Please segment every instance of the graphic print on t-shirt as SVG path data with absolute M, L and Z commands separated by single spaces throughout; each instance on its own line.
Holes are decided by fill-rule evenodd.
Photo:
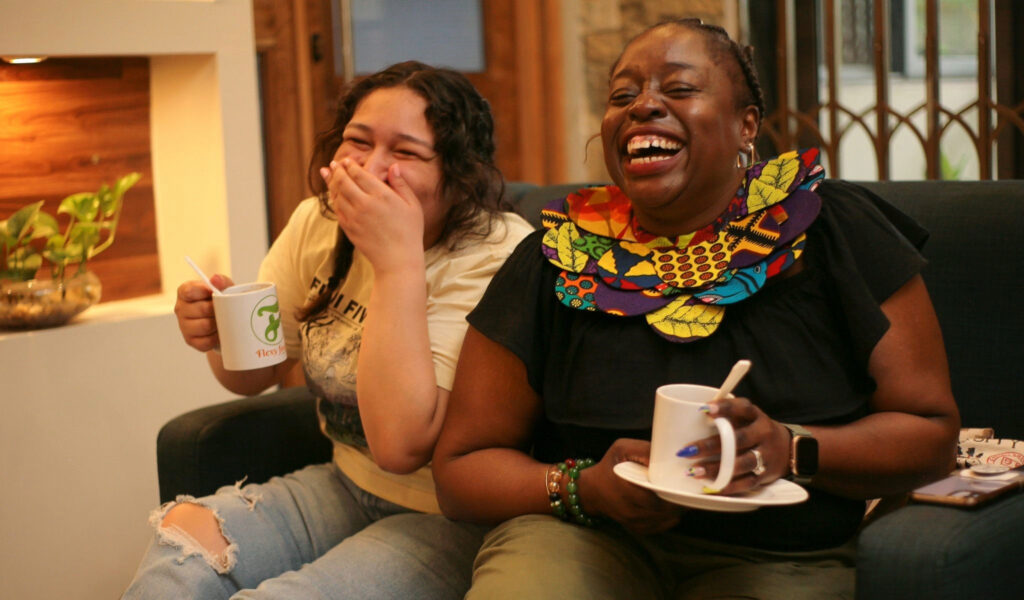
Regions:
M 366 316 L 366 306 L 356 299 L 349 297 L 340 290 L 336 290 L 323 311 L 300 326 L 300 335 L 304 338 L 303 349 L 303 361 L 307 380 L 314 394 L 328 402 L 356 407 L 356 372 L 359 348 L 362 336 L 362 325 Z M 318 289 L 318 280 L 314 279 L 311 289 Z

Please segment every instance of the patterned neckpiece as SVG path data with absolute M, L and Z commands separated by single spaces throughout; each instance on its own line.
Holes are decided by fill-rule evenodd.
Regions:
M 712 335 L 720 325 L 727 305 L 742 301 L 760 290 L 766 281 L 792 266 L 802 253 L 806 239 L 805 232 L 820 212 L 821 200 L 814 190 L 824 176 L 817 148 L 799 152 L 793 151 L 751 166 L 732 201 L 715 221 L 699 230 L 672 238 L 648 233 L 639 226 L 629 200 L 617 186 L 586 188 L 552 202 L 542 212 L 542 225 L 547 229 L 542 242 L 543 255 L 562 271 L 556 280 L 555 295 L 561 303 L 574 309 L 624 316 L 645 315 L 648 323 L 660 335 L 674 342 L 690 342 Z

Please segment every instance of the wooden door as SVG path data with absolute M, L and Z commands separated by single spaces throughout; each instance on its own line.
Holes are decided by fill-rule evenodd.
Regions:
M 311 194 L 307 179 L 308 166 L 315 133 L 327 128 L 333 120 L 332 106 L 337 94 L 331 45 L 331 2 L 337 0 L 253 0 L 255 44 L 258 61 L 264 154 L 264 170 L 268 208 L 269 240 L 275 239 L 300 201 Z
M 259 60 L 270 239 L 275 239 L 297 204 L 311 193 L 307 181 L 308 161 L 315 134 L 333 123 L 333 107 L 338 91 L 344 87 L 344 77 L 335 77 L 332 49 L 339 34 L 332 29 L 331 9 L 333 0 L 254 0 L 255 45 Z M 546 183 L 561 181 L 564 173 L 564 130 L 561 110 L 562 80 L 559 30 L 561 17 L 558 0 L 483 0 L 486 70 L 466 75 L 490 103 L 495 117 L 498 165 L 507 180 Z
M 540 184 L 562 181 L 564 170 L 564 149 L 565 139 L 561 104 L 562 90 L 561 47 L 558 33 L 561 19 L 558 0 L 484 0 L 486 72 L 466 74 L 490 103 L 495 117 L 498 165 L 508 181 L 528 181 Z

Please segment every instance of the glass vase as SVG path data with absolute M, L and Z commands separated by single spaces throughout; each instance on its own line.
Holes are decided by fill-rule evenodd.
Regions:
M 62 279 L 36 279 L 20 282 L 0 280 L 0 328 L 11 329 L 38 329 L 62 325 L 100 300 L 101 292 L 101 285 L 97 276 L 88 270 L 72 277 Z

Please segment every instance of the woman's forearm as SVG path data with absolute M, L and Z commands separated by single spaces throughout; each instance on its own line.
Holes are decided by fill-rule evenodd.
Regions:
M 545 477 L 549 464 L 541 463 L 518 450 L 506 448 L 490 448 L 451 458 L 440 463 L 435 461 L 433 467 L 439 502 L 443 513 L 450 518 L 481 523 L 497 523 L 523 514 L 536 513 L 550 514 L 551 508 L 545 490 Z
M 843 496 L 866 499 L 902 493 L 947 474 L 954 467 L 958 419 L 954 416 L 923 416 L 897 412 L 879 412 L 867 416 L 851 424 L 840 426 L 808 426 L 819 442 L 819 470 L 813 481 L 815 487 Z
M 546 464 L 538 462 L 526 453 L 532 445 L 536 424 L 542 413 L 540 399 L 527 382 L 525 365 L 510 351 L 469 326 L 463 344 L 451 397 L 451 407 L 434 453 L 433 471 L 441 511 L 451 518 L 493 523 L 527 513 L 549 513 L 551 509 L 545 488 Z
M 272 386 L 282 383 L 288 372 L 292 370 L 298 361 L 294 359 L 288 359 L 277 365 L 250 370 L 238 371 L 224 369 L 221 353 L 211 350 L 206 353 L 208 363 L 217 380 L 228 390 L 239 395 L 249 396 L 258 394 Z
M 877 385 L 871 399 L 871 414 L 847 425 L 831 427 L 808 427 L 819 439 L 819 474 L 813 479 L 816 486 L 849 497 L 870 498 L 907 492 L 914 487 L 945 475 L 953 468 L 960 420 L 951 389 L 941 332 L 921 276 L 915 276 L 880 305 L 891 326 L 870 354 L 868 371 Z
M 402 272 L 376 273 L 363 332 L 358 361 L 357 394 L 361 418 L 370 449 L 377 464 L 387 471 L 410 472 L 429 462 L 444 416 L 448 392 L 438 389 L 428 333 L 426 309 L 426 286 L 421 255 L 419 263 L 410 265 Z

